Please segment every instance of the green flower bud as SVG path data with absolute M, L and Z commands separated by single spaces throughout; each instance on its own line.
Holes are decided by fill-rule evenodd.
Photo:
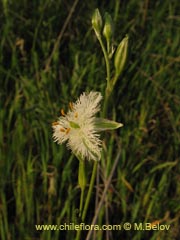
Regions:
M 126 60 L 127 58 L 128 42 L 128 36 L 126 36 L 120 43 L 115 53 L 114 63 L 115 69 L 115 79 L 117 79 L 120 75 L 122 72 L 125 65 Z
M 101 15 L 98 8 L 96 9 L 95 10 L 92 17 L 92 25 L 95 32 L 97 36 L 100 36 L 101 35 L 102 27 L 103 24 Z
M 111 17 L 110 14 L 109 15 L 106 11 L 105 16 L 105 22 L 103 30 L 103 34 L 106 39 L 107 42 L 111 42 L 110 41 L 113 35 L 113 22 Z

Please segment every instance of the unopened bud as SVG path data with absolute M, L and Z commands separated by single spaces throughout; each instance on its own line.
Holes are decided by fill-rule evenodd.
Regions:
M 97 36 L 100 36 L 101 35 L 102 27 L 103 24 L 101 15 L 98 8 L 94 11 L 92 18 L 92 25 L 95 32 Z
M 103 34 L 107 41 L 108 42 L 109 42 L 113 35 L 113 22 L 111 17 L 110 14 L 109 15 L 106 11 L 105 16 L 105 22 L 103 30 Z
M 117 79 L 120 75 L 125 65 L 126 60 L 127 58 L 128 42 L 128 36 L 126 36 L 120 43 L 115 53 L 114 63 L 115 69 L 115 75 Z

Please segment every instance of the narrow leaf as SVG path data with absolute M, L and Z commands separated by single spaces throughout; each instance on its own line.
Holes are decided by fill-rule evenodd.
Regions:
M 165 168 L 170 168 L 175 166 L 178 162 L 176 161 L 172 162 L 166 162 L 158 165 L 151 170 L 150 173 L 152 173 L 158 170 Z

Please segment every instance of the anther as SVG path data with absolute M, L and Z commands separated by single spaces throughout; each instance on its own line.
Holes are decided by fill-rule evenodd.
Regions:
M 71 110 L 72 112 L 73 108 L 73 103 L 71 102 L 69 102 L 69 107 Z
M 67 128 L 66 130 L 66 134 L 68 134 L 70 132 L 70 128 Z
M 61 109 L 61 115 L 64 116 L 65 116 L 64 109 Z
M 78 113 L 76 112 L 75 111 L 74 117 L 77 118 L 78 117 Z
M 66 132 L 67 131 L 63 128 L 60 128 L 61 133 L 62 132 Z
M 56 126 L 60 124 L 58 122 L 54 122 L 53 121 L 52 126 Z

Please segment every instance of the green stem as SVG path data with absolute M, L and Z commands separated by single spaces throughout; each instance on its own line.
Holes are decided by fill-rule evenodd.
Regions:
M 90 184 L 88 191 L 88 193 L 86 199 L 85 204 L 82 215 L 82 221 L 83 223 L 86 217 L 87 211 L 89 204 L 92 193 L 93 188 L 96 176 L 97 167 L 98 165 L 98 161 L 95 161 L 94 164 L 92 173 L 91 177 Z
M 80 205 L 79 210 L 79 216 L 81 216 L 83 207 L 84 197 L 84 192 L 86 185 L 86 176 L 85 165 L 85 161 L 83 160 L 79 157 L 78 156 L 79 160 L 79 165 L 78 180 L 79 185 L 81 189 Z
M 79 213 L 79 217 L 81 217 L 83 207 L 84 193 L 84 188 L 82 188 L 81 191 L 80 202 Z
M 108 100 L 111 92 L 110 77 L 110 65 L 108 55 L 104 45 L 102 41 L 101 36 L 98 36 L 98 39 L 99 41 L 103 52 L 106 65 L 106 70 L 107 78 L 106 76 L 107 82 L 107 84 L 105 92 L 105 96 L 104 105 L 103 112 L 103 116 L 105 116 L 107 111 Z M 108 49 L 108 44 L 107 47 Z
M 77 230 L 77 231 L 76 239 L 74 240 L 80 240 L 81 230 Z
M 118 78 L 118 77 L 116 74 L 111 80 L 111 86 L 107 87 L 109 86 L 106 87 L 105 94 L 104 102 L 103 111 L 103 117 L 105 117 L 107 113 L 107 109 L 109 101 L 109 99 L 110 97 L 115 84 Z
M 108 55 L 104 45 L 100 36 L 98 36 L 98 39 L 100 43 L 104 56 L 106 65 L 107 79 L 107 88 L 110 88 L 110 65 Z
M 110 53 L 110 42 L 111 41 L 107 40 L 107 50 L 108 56 Z
M 96 160 L 94 163 L 92 174 L 91 177 L 90 184 L 88 192 L 85 203 L 82 215 L 82 222 L 84 222 L 86 217 L 87 211 L 91 197 L 94 184 L 96 176 L 96 174 L 98 163 Z M 81 232 L 81 230 L 78 230 L 77 232 L 76 239 L 74 240 L 80 240 Z M 83 198 L 81 194 L 82 200 Z M 80 192 L 83 194 L 85 193 Z M 81 210 L 81 207 L 80 208 Z M 81 214 L 81 211 L 80 212 Z
M 108 102 L 110 94 L 108 86 L 105 91 L 104 105 L 103 108 L 103 117 L 105 117 L 107 112 Z
M 81 218 L 83 205 L 84 195 L 84 188 L 82 188 L 81 191 L 81 197 L 79 211 L 79 215 Z M 77 231 L 76 240 L 80 240 L 81 232 L 81 230 L 79 230 Z

